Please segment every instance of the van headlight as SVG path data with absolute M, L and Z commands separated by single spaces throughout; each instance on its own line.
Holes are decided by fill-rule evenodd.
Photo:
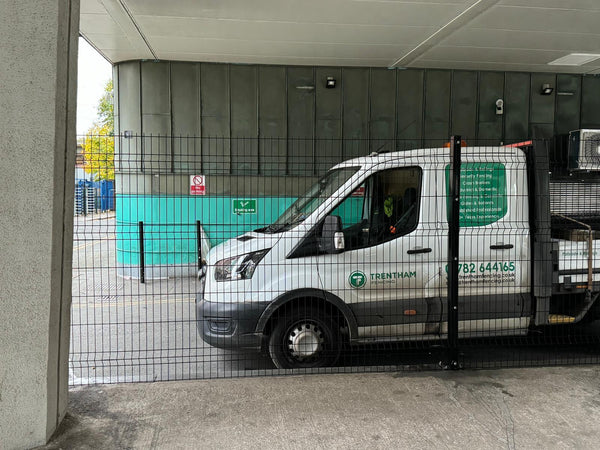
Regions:
M 254 272 L 258 264 L 268 252 L 271 249 L 262 250 L 225 259 L 218 261 L 215 265 L 215 281 L 232 281 L 252 278 Z

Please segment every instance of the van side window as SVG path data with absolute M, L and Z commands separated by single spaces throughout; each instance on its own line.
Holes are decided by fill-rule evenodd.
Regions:
M 383 171 L 374 176 L 373 190 L 369 234 L 369 245 L 375 245 L 408 233 L 415 229 L 418 220 L 421 172 L 420 168 L 403 168 Z
M 332 215 L 340 216 L 342 220 L 346 251 L 350 250 L 373 246 L 408 233 L 416 227 L 418 220 L 421 174 L 421 169 L 414 167 L 409 168 L 391 169 L 379 172 L 368 179 L 332 211 Z

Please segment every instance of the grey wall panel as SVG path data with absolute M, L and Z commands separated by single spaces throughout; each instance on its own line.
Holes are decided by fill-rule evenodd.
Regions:
M 262 175 L 282 175 L 286 173 L 287 123 L 286 68 L 279 66 L 258 66 L 259 100 L 259 134 L 261 138 L 259 145 L 260 165 L 259 170 Z
M 118 121 L 119 111 L 120 111 L 117 93 L 119 92 L 119 66 L 115 64 L 112 68 L 113 92 L 114 97 L 113 99 L 114 103 L 113 104 L 113 112 L 115 120 L 114 133 L 118 133 L 119 128 L 118 125 Z
M 343 159 L 347 159 L 358 156 L 368 154 L 369 121 L 369 69 L 365 68 L 344 68 L 342 74 L 343 119 L 342 123 L 343 149 Z
M 530 124 L 531 136 L 535 138 L 551 138 L 553 135 L 555 98 L 556 88 L 556 78 L 555 74 L 536 73 L 531 75 L 530 118 Z M 550 84 L 554 89 L 551 95 L 541 95 L 542 84 Z
M 423 131 L 423 112 L 424 70 L 403 70 L 397 72 L 397 136 L 398 140 L 397 149 L 402 150 L 418 147 L 421 143 Z
M 141 103 L 140 80 L 140 61 L 133 61 L 119 64 L 118 79 L 116 85 L 119 88 L 118 95 L 120 122 L 121 127 L 120 132 L 129 131 L 135 134 L 141 134 Z
M 581 128 L 600 128 L 600 76 L 584 76 L 582 82 L 582 93 L 581 116 Z
M 536 139 L 551 139 L 553 135 L 554 124 L 542 124 L 530 123 L 530 131 L 529 135 Z
M 288 103 L 287 107 L 288 121 L 288 173 L 296 175 L 312 175 L 314 171 L 314 146 L 313 138 L 315 134 L 315 89 L 314 70 L 310 67 L 292 67 L 287 69 L 287 93 Z M 311 85 L 314 89 L 305 89 Z
M 172 124 L 173 134 L 177 136 L 200 136 L 201 131 L 200 126 L 199 71 L 199 64 L 193 63 L 172 62 L 171 67 L 172 116 Z
M 219 64 L 203 63 L 200 68 L 201 72 L 201 83 L 200 87 L 201 95 L 201 119 L 213 119 L 206 121 L 202 120 L 202 136 L 211 137 L 229 137 L 230 133 L 229 118 L 230 114 L 229 79 L 229 66 L 224 64 Z
M 170 77 L 170 62 L 165 62 L 143 61 L 141 65 L 142 114 L 161 114 L 168 115 L 171 111 L 170 106 L 171 96 L 169 79 Z
M 258 98 L 257 91 L 258 87 L 257 70 L 256 66 L 238 65 L 233 65 L 230 69 L 231 97 L 231 168 L 233 174 L 258 174 L 258 143 L 255 139 L 258 135 Z
M 531 137 L 534 130 L 540 138 L 582 127 L 600 127 L 600 77 L 592 76 L 415 69 L 351 68 L 264 66 L 174 62 L 164 63 L 132 61 L 119 64 L 114 68 L 116 96 L 116 131 L 161 135 L 172 134 L 171 139 L 145 138 L 143 148 L 140 138 L 117 137 L 117 171 L 141 171 L 140 159 L 144 160 L 144 170 L 151 171 L 188 173 L 279 175 L 293 174 L 313 176 L 341 160 L 379 150 L 403 149 L 446 142 L 450 133 L 462 134 L 471 144 L 510 142 Z M 540 89 L 545 82 L 566 95 L 541 96 Z M 337 81 L 336 89 L 325 89 L 326 76 L 334 76 Z M 500 98 L 504 99 L 504 115 L 496 115 L 495 101 Z M 229 140 L 230 135 L 238 143 L 233 149 Z M 252 140 L 257 134 L 262 140 Z
M 231 95 L 231 137 L 250 137 L 254 138 L 258 136 L 257 85 L 257 72 L 256 67 L 241 65 L 233 65 L 230 69 Z
M 454 71 L 452 79 L 451 119 L 450 134 L 455 135 L 459 135 L 468 141 L 472 140 L 476 137 L 477 127 L 477 99 L 476 95 L 478 83 L 478 76 L 477 72 L 467 71 Z
M 145 136 L 152 136 L 142 140 L 143 149 L 142 162 L 144 171 L 157 172 L 168 172 L 172 169 L 171 146 L 167 138 L 154 138 L 154 136 L 171 136 L 171 114 L 170 103 L 171 99 L 170 84 L 170 64 L 166 62 L 154 62 L 146 61 L 141 63 L 141 98 L 142 120 L 142 131 Z
M 513 143 L 522 141 L 530 138 L 529 131 L 529 111 L 530 85 L 530 74 L 526 73 L 506 73 L 505 78 L 504 109 L 505 132 L 504 141 L 507 143 Z
M 337 68 L 317 68 L 315 72 L 316 109 L 315 114 L 316 118 L 315 129 L 315 133 L 317 140 L 315 146 L 315 161 L 317 173 L 323 173 L 332 166 L 338 163 L 342 158 L 342 148 L 341 144 L 342 130 L 342 100 L 341 77 L 341 69 Z M 326 80 L 328 76 L 333 77 L 336 81 L 336 88 L 326 88 Z
M 142 127 L 151 131 L 144 134 L 141 141 L 143 146 L 142 153 L 142 165 L 144 171 L 154 173 L 163 173 L 172 171 L 172 155 L 171 150 L 170 115 L 155 115 L 150 114 L 142 116 Z
M 199 63 L 171 62 L 172 128 L 173 138 L 172 143 L 174 150 L 174 172 L 180 172 L 187 173 L 201 170 L 201 143 L 199 139 L 201 135 L 200 118 Z
M 321 120 L 335 120 L 340 121 L 342 113 L 341 106 L 341 68 L 332 68 L 322 67 L 316 69 L 315 74 L 316 102 L 316 116 L 317 122 Z M 327 137 L 341 137 L 341 127 L 332 129 L 329 133 Z M 333 77 L 336 82 L 336 88 L 326 88 L 326 81 L 327 77 Z
M 580 121 L 581 97 L 581 75 L 561 74 L 557 76 L 556 89 L 555 134 L 566 134 L 570 131 L 578 129 Z
M 228 138 L 230 137 L 230 125 L 229 66 L 224 64 L 202 63 L 200 68 L 201 74 L 201 83 L 200 87 L 201 97 L 202 161 L 202 169 L 204 173 L 211 174 L 215 173 L 222 174 L 230 173 L 230 147 Z
M 431 70 L 426 73 L 425 80 L 424 132 L 425 145 L 433 145 L 437 146 L 448 140 L 449 135 L 450 113 L 451 71 Z
M 397 71 L 377 68 L 371 68 L 370 93 L 370 137 L 371 151 L 389 151 L 394 149 L 396 104 L 396 75 Z
M 210 195 L 229 195 L 242 197 L 261 196 L 288 196 L 295 197 L 304 193 L 319 179 L 314 176 L 307 177 L 279 176 L 266 177 L 261 175 L 249 175 L 241 177 L 234 175 L 213 175 L 206 178 L 206 188 Z M 123 195 L 142 195 L 150 193 L 157 195 L 189 195 L 189 176 L 185 174 L 171 174 L 149 175 L 130 173 L 126 174 L 116 173 L 116 185 L 124 187 L 116 193 Z
M 119 133 L 122 134 L 127 131 L 139 137 L 125 139 L 121 139 L 117 147 L 119 151 L 116 155 L 116 170 L 125 171 L 136 171 L 141 170 L 141 142 L 139 136 L 142 132 L 141 109 L 140 74 L 140 61 L 133 61 L 119 64 L 117 87 L 118 85 L 119 121 Z
M 153 176 L 139 173 L 117 173 L 115 175 L 116 193 L 123 195 L 132 195 L 148 193 L 152 184 L 151 180 Z M 158 176 L 162 177 L 163 175 Z M 188 182 L 189 184 L 189 177 Z
M 114 127 L 113 131 L 116 137 L 115 142 L 115 167 L 118 171 L 120 166 L 119 159 L 120 149 L 119 145 L 121 140 L 118 137 L 119 132 L 120 128 L 119 111 L 120 111 L 119 104 L 119 65 L 114 65 L 112 68 L 113 90 L 113 103 Z
M 478 143 L 481 145 L 498 145 L 503 139 L 503 115 L 496 115 L 496 100 L 504 98 L 504 73 L 492 72 L 480 72 L 479 93 L 478 118 L 479 122 L 478 129 Z

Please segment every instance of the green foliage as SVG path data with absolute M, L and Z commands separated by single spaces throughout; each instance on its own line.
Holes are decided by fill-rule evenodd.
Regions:
M 104 93 L 100 99 L 97 107 L 98 119 L 86 134 L 83 146 L 83 150 L 85 161 L 85 171 L 94 175 L 95 181 L 114 179 L 114 118 L 113 83 L 110 79 L 105 86 Z
M 113 83 L 112 79 L 107 82 L 104 91 L 105 91 L 100 100 L 97 108 L 99 120 L 99 124 L 107 126 L 111 133 L 115 132 L 114 131 L 114 108 Z
M 112 130 L 108 125 L 103 125 L 95 124 L 86 135 L 83 147 L 85 162 L 85 171 L 94 175 L 94 181 L 107 180 L 114 180 L 114 138 Z

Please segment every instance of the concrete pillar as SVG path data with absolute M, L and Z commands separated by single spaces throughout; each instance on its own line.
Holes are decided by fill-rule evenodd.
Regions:
M 67 404 L 73 210 L 77 57 L 77 43 L 79 23 L 79 0 L 1 0 L 0 6 L 0 223 L 0 448 L 28 448 L 45 443 L 64 416 Z

